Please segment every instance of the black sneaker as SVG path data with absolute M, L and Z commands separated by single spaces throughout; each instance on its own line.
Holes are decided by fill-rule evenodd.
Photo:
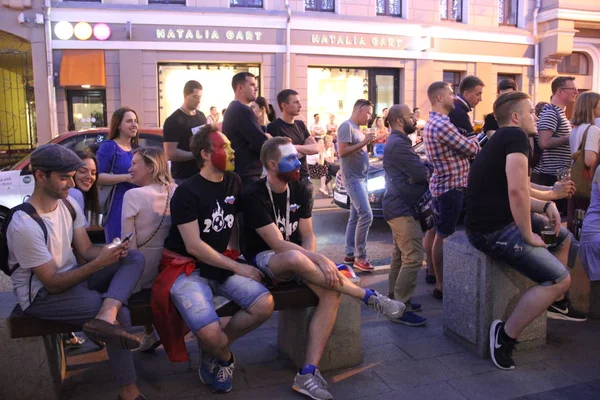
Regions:
M 515 369 L 515 364 L 512 358 L 512 354 L 516 344 L 519 343 L 515 340 L 512 344 L 502 338 L 500 333 L 504 323 L 500 320 L 496 320 L 491 324 L 490 331 L 490 353 L 493 363 L 499 368 L 503 370 L 511 370 Z
M 425 282 L 428 284 L 436 284 L 437 280 L 435 275 L 431 275 L 430 273 L 430 269 L 428 268 L 426 269 Z
M 577 322 L 583 322 L 587 320 L 587 317 L 584 313 L 577 311 L 567 299 L 564 299 L 560 301 L 556 301 L 548 307 L 547 312 L 547 317 L 553 319 L 565 320 Z

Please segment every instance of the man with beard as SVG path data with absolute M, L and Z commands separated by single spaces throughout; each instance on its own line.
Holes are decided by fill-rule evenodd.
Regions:
M 275 137 L 266 141 L 261 151 L 261 160 L 268 175 L 252 185 L 244 200 L 244 218 L 246 245 L 245 257 L 263 273 L 268 281 L 274 285 L 289 281 L 304 282 L 320 299 L 309 328 L 305 364 L 297 374 L 292 389 L 317 400 L 333 398 L 327 389 L 327 384 L 317 368 L 335 321 L 341 293 L 360 299 L 368 306 L 392 319 L 401 317 L 405 308 L 404 304 L 390 299 L 372 290 L 358 287 L 345 277 L 331 260 L 316 252 L 316 240 L 312 226 L 312 196 L 307 187 L 299 182 L 301 164 L 296 149 L 289 138 Z
M 530 196 L 528 158 L 530 154 L 529 137 L 536 134 L 536 121 L 535 110 L 528 95 L 522 92 L 512 92 L 501 96 L 495 101 L 493 110 L 500 128 L 494 134 L 473 163 L 467 185 L 467 209 L 465 221 L 466 233 L 472 245 L 490 256 L 507 264 L 538 284 L 526 290 L 505 322 L 495 319 L 490 328 L 490 351 L 493 362 L 499 369 L 510 370 L 515 368 L 512 353 L 521 332 L 533 321 L 553 305 L 561 309 L 572 309 L 564 295 L 570 286 L 570 276 L 566 266 L 571 239 L 568 230 L 560 226 L 560 215 L 554 202 L 538 200 Z M 555 245 L 547 246 L 540 235 L 548 220 L 555 220 Z
M 386 177 L 386 192 L 383 198 L 383 216 L 391 228 L 394 241 L 394 251 L 390 262 L 389 285 L 389 293 L 393 295 L 394 299 L 406 304 L 407 310 L 402 317 L 391 321 L 411 326 L 423 326 L 427 320 L 413 312 L 421 310 L 421 305 L 410 301 L 416 286 L 417 274 L 422 265 L 424 257 L 423 239 L 424 235 L 415 208 L 420 199 L 428 192 L 428 179 L 431 171 L 428 163 L 422 161 L 419 156 L 414 150 L 409 135 L 416 131 L 417 119 L 408 106 L 404 105 L 394 105 L 389 109 L 388 120 L 392 129 L 387 141 L 384 152 L 383 165 Z
M 430 179 L 429 187 L 433 198 L 433 203 L 436 220 L 436 233 L 433 245 L 433 265 L 436 276 L 436 287 L 433 293 L 434 298 L 442 300 L 443 296 L 443 240 L 454 233 L 459 218 L 462 210 L 463 200 L 470 165 L 468 160 L 475 156 L 480 149 L 478 142 L 475 136 L 469 139 L 462 135 L 451 121 L 447 114 L 455 108 L 453 91 L 449 84 L 440 81 L 433 83 L 429 86 L 427 94 L 432 106 L 429 118 L 425 125 L 423 136 L 423 140 L 428 160 L 434 165 L 434 171 Z
M 272 314 L 274 303 L 269 291 L 261 284 L 262 274 L 250 265 L 241 263 L 223 254 L 226 250 L 239 251 L 236 216 L 242 211 L 242 182 L 234 172 L 234 154 L 229 141 L 214 125 L 206 125 L 192 138 L 191 149 L 200 169 L 199 173 L 187 180 L 176 189 L 170 204 L 172 223 L 169 234 L 165 242 L 165 249 L 195 261 L 196 268 L 188 275 L 184 272 L 176 278 L 170 290 L 171 299 L 184 321 L 197 338 L 202 350 L 202 358 L 199 368 L 199 376 L 202 382 L 213 387 L 213 392 L 224 393 L 231 391 L 235 359 L 229 348 L 232 342 L 262 324 Z M 241 308 L 223 329 L 213 304 L 213 292 L 238 304 Z

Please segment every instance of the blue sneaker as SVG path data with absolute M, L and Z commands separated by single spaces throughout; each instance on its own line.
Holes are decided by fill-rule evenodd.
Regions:
M 418 312 L 422 310 L 422 306 L 420 303 L 416 303 L 411 301 L 409 301 L 407 305 L 407 310 L 410 311 L 414 312 Z
M 212 385 L 214 380 L 214 376 L 218 366 L 218 360 L 215 358 L 207 354 L 206 357 L 203 352 L 199 368 L 198 367 L 198 372 L 201 382 L 207 385 Z
M 232 384 L 233 374 L 235 367 L 235 359 L 232 352 L 232 362 L 228 365 L 223 365 L 227 363 L 218 362 L 214 376 L 214 380 L 212 384 L 213 388 L 213 392 L 218 393 L 229 393 L 232 389 Z
M 425 325 L 427 319 L 418 315 L 411 311 L 408 311 L 403 314 L 401 318 L 389 319 L 393 322 L 415 327 Z

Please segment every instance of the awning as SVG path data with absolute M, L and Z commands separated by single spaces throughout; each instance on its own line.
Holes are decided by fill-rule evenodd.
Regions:
M 80 87 L 83 85 L 106 87 L 104 52 L 103 50 L 63 50 L 60 71 L 60 86 L 75 86 Z

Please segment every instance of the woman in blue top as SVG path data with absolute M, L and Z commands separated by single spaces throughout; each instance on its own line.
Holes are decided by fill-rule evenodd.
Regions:
M 131 176 L 129 170 L 132 164 L 133 151 L 138 145 L 138 118 L 134 110 L 126 107 L 122 107 L 114 112 L 111 121 L 108 140 L 102 143 L 97 153 L 98 167 L 98 185 L 116 185 L 113 202 L 106 218 L 105 231 L 106 242 L 109 243 L 121 234 L 121 215 L 124 192 L 136 186 L 131 183 Z

